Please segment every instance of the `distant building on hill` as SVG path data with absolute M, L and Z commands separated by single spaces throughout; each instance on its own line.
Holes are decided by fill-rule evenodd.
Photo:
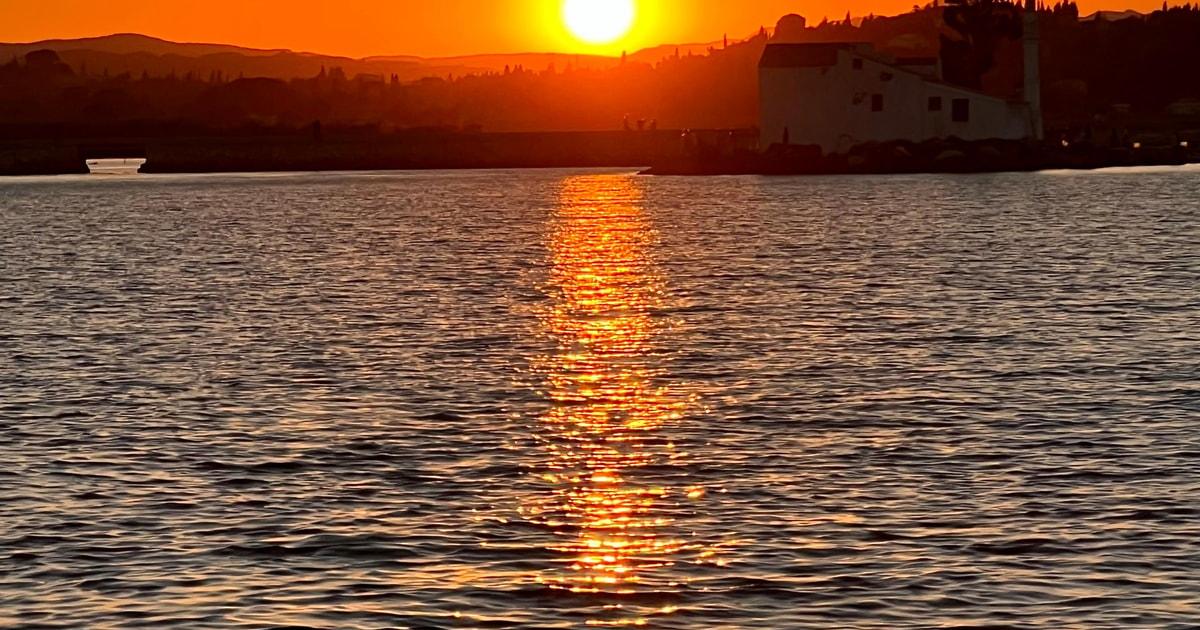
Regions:
M 943 82 L 938 58 L 900 59 L 876 50 L 868 43 L 768 44 L 759 63 L 761 146 L 776 144 L 819 145 L 825 154 L 842 153 L 864 143 L 903 140 L 918 142 L 933 139 L 955 137 L 966 140 L 1007 139 L 1040 139 L 1042 134 L 1040 106 L 1036 12 L 1026 12 L 1025 31 L 1025 99 L 1017 102 Z

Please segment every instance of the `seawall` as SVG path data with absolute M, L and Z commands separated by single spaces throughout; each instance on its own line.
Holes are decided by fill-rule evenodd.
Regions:
M 951 139 L 916 143 L 901 141 L 859 145 L 846 154 L 823 155 L 819 146 L 811 145 L 772 145 L 764 154 L 747 152 L 730 154 L 702 152 L 680 159 L 664 161 L 643 172 L 652 175 L 810 175 L 1020 172 L 1065 169 L 1096 169 L 1109 167 L 1182 165 L 1200 160 L 1200 156 L 1184 146 L 1134 148 L 1109 148 L 1079 145 L 1068 148 L 1007 140 L 966 141 Z
M 368 170 L 469 169 L 575 167 L 643 167 L 682 156 L 683 148 L 679 131 L 617 132 L 399 134 L 353 137 L 296 136 L 216 138 L 149 141 L 146 148 L 146 163 L 141 170 L 147 173 L 179 173 Z
M 89 172 L 85 159 L 81 156 L 77 146 L 73 144 L 52 142 L 0 142 L 0 176 L 84 174 Z

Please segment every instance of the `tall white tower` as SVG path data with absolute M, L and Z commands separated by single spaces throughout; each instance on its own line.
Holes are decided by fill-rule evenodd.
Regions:
M 1040 33 L 1036 0 L 1026 0 L 1023 18 L 1024 78 L 1024 99 L 1029 112 L 1032 138 L 1039 141 L 1044 138 L 1041 101 L 1040 68 Z

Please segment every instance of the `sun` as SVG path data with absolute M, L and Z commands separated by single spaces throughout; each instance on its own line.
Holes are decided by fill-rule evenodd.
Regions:
M 573 36 L 585 43 L 595 45 L 610 44 L 624 36 L 632 29 L 636 15 L 635 0 L 565 0 L 562 6 L 563 23 Z

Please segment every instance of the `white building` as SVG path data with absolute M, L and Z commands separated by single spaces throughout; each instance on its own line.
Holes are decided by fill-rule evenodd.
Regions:
M 941 82 L 940 64 L 936 59 L 898 60 L 863 43 L 824 43 L 816 44 L 769 44 L 759 65 L 761 146 L 785 142 L 800 145 L 819 145 L 825 154 L 843 153 L 862 143 L 906 140 L 917 142 L 931 139 L 957 137 L 966 140 L 1041 138 L 1041 125 L 1037 93 L 1029 95 L 1029 102 L 1016 102 Z M 1037 48 L 1036 29 L 1026 28 L 1026 57 L 1033 56 L 1035 85 Z M 1026 71 L 1028 85 L 1031 73 Z

